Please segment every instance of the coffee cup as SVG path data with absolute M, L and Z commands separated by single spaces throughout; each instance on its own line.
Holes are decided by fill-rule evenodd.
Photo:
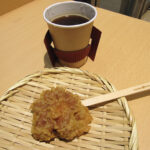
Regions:
M 44 16 L 45 21 L 47 22 L 49 31 L 52 38 L 55 49 L 54 48 L 54 52 L 55 50 L 63 52 L 74 52 L 79 51 L 86 48 L 88 45 L 90 40 L 94 19 L 96 18 L 97 14 L 96 8 L 87 3 L 81 2 L 70 1 L 66 2 L 62 2 L 51 5 L 45 9 L 43 14 Z M 64 17 L 66 19 L 71 16 L 78 16 L 83 17 L 87 19 L 84 23 L 80 23 L 76 22 L 76 24 L 62 24 L 55 22 Z M 58 58 L 60 63 L 65 66 L 72 67 L 79 67 L 83 65 L 87 60 L 87 56 L 86 56 L 80 60 L 75 61 L 75 62 L 71 60 L 69 61 L 63 60 L 62 58 Z

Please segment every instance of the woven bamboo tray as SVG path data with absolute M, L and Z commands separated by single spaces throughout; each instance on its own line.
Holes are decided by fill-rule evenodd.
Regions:
M 73 69 L 61 67 L 59 68 L 45 69 L 42 71 L 26 77 L 22 80 L 17 83 L 6 92 L 0 99 L 0 150 L 6 149 L 17 150 L 49 150 L 53 149 L 58 150 L 129 150 L 127 149 L 138 150 L 137 141 L 137 133 L 136 124 L 134 119 L 130 112 L 126 99 L 122 98 L 110 103 L 100 106 L 96 108 L 91 108 L 90 113 L 92 114 L 93 120 L 90 131 L 86 134 L 70 142 L 66 142 L 56 139 L 49 143 L 39 142 L 33 139 L 31 134 L 32 118 L 32 114 L 29 108 L 33 101 L 39 98 L 40 94 L 43 90 L 49 89 L 54 86 L 61 85 L 65 87 L 70 91 L 74 93 L 79 94 L 83 100 L 89 97 L 92 97 L 110 92 L 115 91 L 115 89 L 110 83 L 99 76 L 79 69 Z

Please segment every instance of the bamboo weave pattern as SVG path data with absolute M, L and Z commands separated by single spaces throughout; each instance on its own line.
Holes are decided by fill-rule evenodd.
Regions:
M 39 98 L 40 94 L 43 90 L 49 89 L 54 86 L 60 85 L 66 87 L 70 91 L 79 95 L 83 100 L 87 98 L 96 96 L 102 94 L 115 91 L 115 89 L 109 82 L 97 75 L 78 69 L 74 69 L 62 67 L 58 67 L 60 68 L 45 69 L 42 71 L 28 76 L 18 82 L 7 91 L 0 99 L 0 150 L 4 150 L 8 149 L 15 150 L 67 150 L 130 150 L 138 150 L 137 141 L 137 133 L 136 124 L 128 106 L 127 102 L 125 98 L 121 98 L 113 102 L 102 105 L 95 108 L 90 108 L 90 112 L 92 115 L 93 119 L 89 133 L 86 134 L 70 142 L 65 142 L 58 139 L 53 140 L 49 143 L 39 142 L 33 139 L 31 135 L 32 118 L 32 114 L 30 108 L 33 101 Z

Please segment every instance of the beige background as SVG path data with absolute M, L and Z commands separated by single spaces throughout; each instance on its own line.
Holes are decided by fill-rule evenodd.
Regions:
M 88 60 L 88 62 L 81 68 L 95 73 L 96 73 L 104 77 L 114 84 L 117 89 L 121 89 L 125 88 L 146 82 L 150 82 L 150 23 L 140 20 L 132 18 L 126 16 L 101 9 L 98 8 L 98 15 L 95 21 L 95 26 L 102 31 L 102 36 L 95 61 Z M 0 95 L 2 95 L 10 86 L 14 84 L 25 76 L 29 74 L 33 73 L 46 67 L 50 67 L 49 59 L 46 54 L 46 50 L 43 42 L 43 38 L 47 30 L 47 25 L 44 21 L 43 16 L 43 12 L 44 8 L 53 3 L 57 0 L 36 0 L 21 7 L 11 12 L 1 16 L 0 23 Z M 129 97 L 129 105 L 135 116 L 137 124 L 139 139 L 139 145 L 141 150 L 147 150 L 150 146 L 150 96 L 148 92 L 143 94 L 146 96 L 140 99 L 140 95 L 133 97 Z
M 15 9 L 29 2 L 34 1 L 32 0 L 0 0 L 0 15 L 1 15 Z

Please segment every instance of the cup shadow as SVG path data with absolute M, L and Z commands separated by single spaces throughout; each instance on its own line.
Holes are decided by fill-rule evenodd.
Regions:
M 57 67 L 61 67 L 61 66 L 57 61 L 55 65 L 56 66 L 53 66 L 50 60 L 48 53 L 46 52 L 44 56 L 44 68 L 50 68 Z

